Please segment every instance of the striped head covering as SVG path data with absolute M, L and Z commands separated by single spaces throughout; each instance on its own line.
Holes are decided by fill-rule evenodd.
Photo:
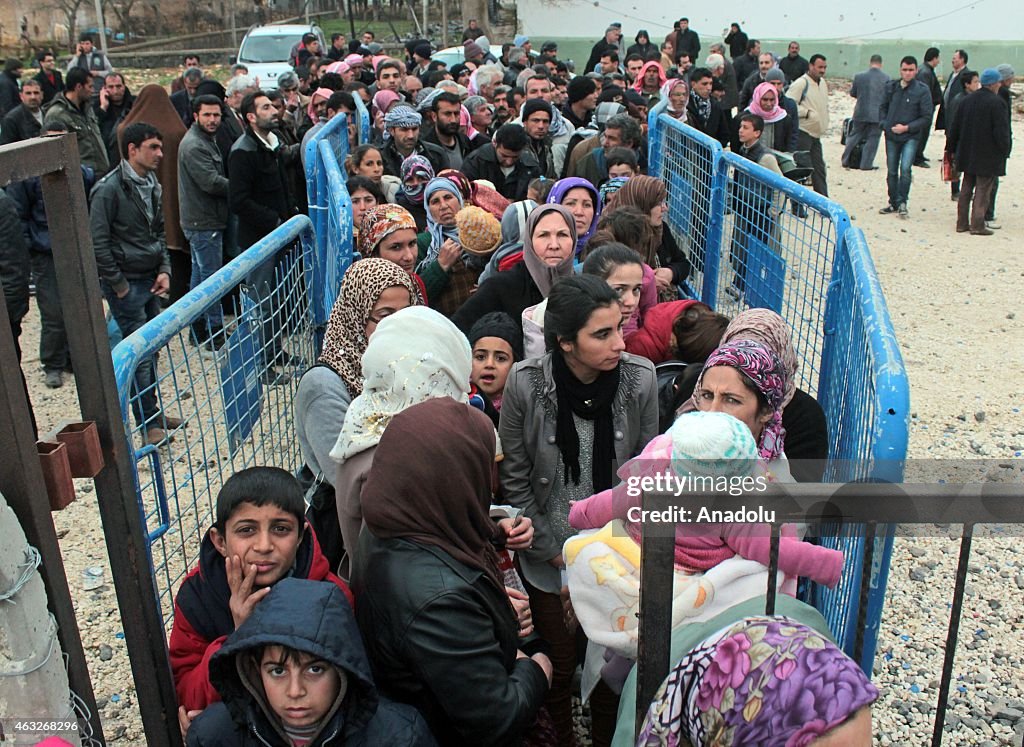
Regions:
M 602 204 L 608 204 L 612 195 L 619 191 L 626 183 L 629 177 L 620 177 L 609 178 L 599 189 L 599 193 Z
M 401 168 L 402 193 L 411 201 L 415 203 L 423 203 L 427 185 L 435 176 L 431 162 L 424 156 L 415 153 L 402 161 Z M 422 182 L 413 186 L 408 185 L 409 179 L 415 176 L 421 177 Z
M 771 350 L 782 362 L 785 375 L 784 394 L 781 407 L 785 408 L 793 398 L 796 387 L 796 376 L 799 370 L 799 361 L 791 337 L 789 325 L 774 311 L 761 308 L 752 308 L 741 312 L 730 322 L 722 336 L 720 344 L 740 340 L 751 340 L 759 342 Z
M 404 105 L 400 105 L 393 108 L 385 114 L 384 123 L 386 129 L 397 127 L 419 127 L 422 122 L 422 116 L 410 106 Z
M 693 405 L 699 410 L 698 398 L 704 376 L 709 368 L 720 366 L 733 367 L 748 378 L 765 398 L 773 412 L 770 420 L 764 427 L 758 440 L 758 452 L 760 457 L 769 462 L 778 458 L 783 453 L 785 431 L 782 425 L 782 406 L 785 390 L 785 373 L 782 362 L 765 344 L 751 340 L 737 340 L 721 345 L 709 356 L 697 381 L 693 396 Z
M 373 256 L 382 240 L 396 231 L 404 229 L 416 230 L 415 218 L 404 208 L 394 204 L 383 204 L 370 209 L 364 214 L 359 233 L 359 251 L 364 259 Z
M 348 268 L 343 278 L 340 291 L 327 323 L 322 351 L 318 362 L 329 366 L 342 378 L 352 398 L 361 394 L 363 385 L 362 360 L 368 341 L 365 330 L 371 312 L 384 290 L 393 287 L 403 287 L 410 292 L 410 306 L 419 303 L 417 290 L 411 277 L 402 268 L 390 261 L 379 258 L 368 258 L 356 262 Z

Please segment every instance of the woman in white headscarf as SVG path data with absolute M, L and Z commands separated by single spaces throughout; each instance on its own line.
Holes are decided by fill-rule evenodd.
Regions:
M 471 350 L 465 335 L 442 314 L 423 306 L 410 306 L 380 320 L 362 358 L 363 390 L 350 404 L 339 437 L 329 456 L 339 464 L 335 481 L 337 507 L 344 545 L 351 569 L 362 523 L 361 489 L 372 464 L 374 451 L 387 425 L 396 414 L 415 404 L 437 397 L 448 397 L 467 404 L 472 366 Z

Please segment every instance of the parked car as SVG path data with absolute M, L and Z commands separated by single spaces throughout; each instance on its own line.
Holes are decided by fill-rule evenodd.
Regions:
M 306 33 L 314 33 L 319 40 L 322 49 L 327 49 L 323 33 L 319 26 L 300 24 L 272 24 L 252 27 L 242 40 L 236 61 L 248 67 L 250 75 L 258 76 L 261 88 L 273 89 L 278 87 L 277 79 L 282 73 L 293 70 L 290 60 L 293 51 Z

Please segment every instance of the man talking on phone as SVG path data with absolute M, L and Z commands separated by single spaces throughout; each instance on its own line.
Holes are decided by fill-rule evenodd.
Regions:
M 103 52 L 94 48 L 93 43 L 89 34 L 82 34 L 76 48 L 76 52 L 68 64 L 67 71 L 77 67 L 91 73 L 93 77 L 94 94 L 99 94 L 107 74 L 114 70 L 109 59 Z

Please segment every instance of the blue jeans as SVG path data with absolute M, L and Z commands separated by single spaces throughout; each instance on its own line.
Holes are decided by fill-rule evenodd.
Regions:
M 129 293 L 120 299 L 106 280 L 101 280 L 101 288 L 110 308 L 115 321 L 123 337 L 127 337 L 159 314 L 161 310 L 159 298 L 150 292 L 155 278 L 146 280 L 129 280 Z M 135 372 L 135 390 L 131 399 L 132 410 L 137 423 L 145 429 L 153 427 L 162 427 L 161 423 L 156 421 L 159 413 L 155 388 L 156 370 L 155 356 L 141 360 Z
M 199 231 L 185 229 L 184 233 L 190 244 L 191 250 L 191 274 L 189 290 L 193 290 L 223 266 L 223 231 Z M 218 301 L 207 312 L 206 317 L 209 330 L 215 330 L 222 327 L 223 321 L 221 305 Z
M 912 179 L 912 167 L 917 151 L 917 138 L 912 138 L 904 142 L 894 142 L 887 134 L 886 141 L 887 175 L 887 182 L 889 202 L 893 207 L 897 207 L 908 202 L 910 186 Z

